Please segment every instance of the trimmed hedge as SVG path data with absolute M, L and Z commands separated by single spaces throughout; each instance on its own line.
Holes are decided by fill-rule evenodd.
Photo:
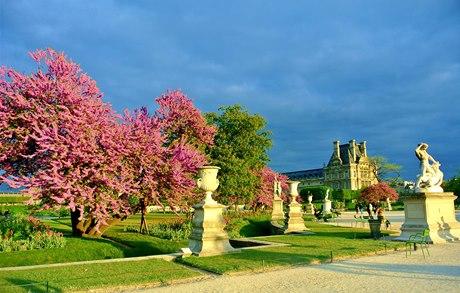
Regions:
M 0 204 L 22 204 L 26 201 L 30 199 L 30 197 L 28 196 L 1 196 L 0 194 Z

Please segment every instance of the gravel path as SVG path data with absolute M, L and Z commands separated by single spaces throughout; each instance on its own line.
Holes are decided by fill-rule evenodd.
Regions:
M 431 256 L 424 258 L 420 249 L 414 252 L 406 258 L 404 250 L 384 255 L 379 255 L 332 263 L 312 266 L 305 266 L 269 272 L 245 275 L 223 276 L 213 276 L 203 280 L 136 291 L 137 292 L 274 292 L 394 292 L 460 292 L 460 242 L 430 245 L 429 249 Z

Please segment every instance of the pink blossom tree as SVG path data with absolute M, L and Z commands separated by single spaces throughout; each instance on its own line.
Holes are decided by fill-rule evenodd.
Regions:
M 102 95 L 93 80 L 81 71 L 78 65 L 66 59 L 65 55 L 49 49 L 45 51 L 39 50 L 29 55 L 40 65 L 37 72 L 27 76 L 11 69 L 1 68 L 0 95 L 1 102 L 0 127 L 1 131 L 0 154 L 0 168 L 6 172 L 0 177 L 12 187 L 26 187 L 25 191 L 31 195 L 31 201 L 39 201 L 44 209 L 59 209 L 64 206 L 72 211 L 72 221 L 74 234 L 87 230 L 93 233 L 102 225 L 107 225 L 115 218 L 120 218 L 128 214 L 130 206 L 126 194 L 130 194 L 132 185 L 118 172 L 122 163 L 119 156 L 120 150 L 113 138 L 118 129 L 116 116 L 108 104 L 102 102 Z M 85 216 L 92 220 L 84 222 Z
M 127 132 L 124 136 L 123 146 L 126 151 L 126 161 L 136 184 L 136 193 L 139 200 L 139 204 L 136 209 L 141 211 L 142 215 L 141 222 L 141 232 L 147 229 L 145 214 L 148 205 L 154 204 L 163 206 L 178 207 L 185 210 L 189 210 L 191 204 L 195 203 L 197 197 L 195 193 L 195 175 L 198 167 L 203 166 L 207 161 L 204 152 L 205 147 L 212 144 L 215 131 L 215 127 L 207 125 L 206 121 L 200 111 L 194 107 L 193 101 L 179 91 L 169 91 L 156 100 L 160 107 L 153 115 L 149 115 L 146 109 L 135 110 L 133 114 L 125 111 L 124 124 L 127 128 Z
M 195 185 L 193 178 L 197 167 L 205 164 L 207 158 L 202 154 L 203 144 L 211 142 L 215 129 L 203 124 L 204 118 L 180 92 L 171 92 L 159 99 L 160 109 L 155 115 L 149 115 L 145 108 L 125 113 L 124 117 L 115 114 L 108 103 L 102 103 L 102 96 L 94 81 L 62 53 L 49 49 L 30 53 L 40 66 L 37 72 L 28 76 L 4 67 L 0 68 L 0 169 L 4 171 L 0 179 L 15 188 L 24 187 L 26 192 L 31 195 L 31 201 L 39 201 L 43 209 L 58 209 L 64 207 L 70 210 L 74 235 L 100 235 L 111 225 L 130 215 L 139 206 L 138 202 L 153 203 L 166 203 L 171 206 L 178 205 L 186 198 L 192 195 Z
M 379 182 L 379 183 L 371 185 L 365 188 L 360 192 L 360 197 L 358 198 L 362 201 L 366 201 L 372 203 L 377 203 L 380 201 L 384 201 L 388 198 L 392 201 L 394 201 L 398 199 L 398 194 L 395 189 L 391 188 L 387 183 L 383 182 Z
M 203 115 L 193 104 L 193 100 L 189 99 L 186 95 L 177 90 L 175 91 L 169 91 L 156 99 L 159 107 L 154 116 L 156 127 L 158 127 L 166 137 L 166 144 L 164 145 L 173 156 L 169 158 L 176 160 L 184 168 L 179 172 L 177 169 L 173 174 L 182 174 L 187 175 L 187 180 L 178 180 L 180 186 L 185 188 L 174 192 L 183 194 L 179 198 L 175 198 L 174 203 L 183 209 L 188 211 L 192 205 L 203 199 L 196 195 L 195 175 L 197 167 L 202 166 L 209 163 L 209 156 L 204 155 L 206 150 L 214 145 L 214 138 L 217 131 L 216 127 L 208 123 Z M 180 165 L 171 161 L 169 165 L 176 168 Z M 166 204 L 173 205 L 172 201 L 165 201 Z
M 265 206 L 265 207 L 272 208 L 274 195 L 274 185 L 275 177 L 281 183 L 281 187 L 284 191 L 289 192 L 289 187 L 287 183 L 289 179 L 287 176 L 277 173 L 270 168 L 266 167 L 259 171 L 255 171 L 256 175 L 260 178 L 261 182 L 256 194 L 255 194 L 251 203 L 250 204 L 254 211 L 256 211 Z M 283 200 L 286 200 L 287 198 L 286 194 L 282 195 Z

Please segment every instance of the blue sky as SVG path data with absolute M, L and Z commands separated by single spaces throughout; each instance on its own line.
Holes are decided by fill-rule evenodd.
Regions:
M 107 101 L 119 112 L 144 106 L 155 109 L 154 98 L 171 89 L 180 89 L 193 99 L 197 108 L 204 112 L 217 111 L 219 107 L 240 104 L 268 119 L 267 128 L 273 132 L 274 145 L 270 151 L 270 167 L 279 172 L 319 168 L 329 161 L 335 139 L 347 144 L 348 140 L 367 141 L 369 156 L 385 156 L 390 162 L 403 166 L 402 178 L 414 181 L 418 170 L 418 161 L 413 152 L 419 142 L 430 144 L 429 153 L 442 164 L 441 169 L 449 180 L 460 168 L 460 1 L 269 1 L 234 0 L 230 1 L 108 1 L 48 1 L 0 0 L 0 64 L 28 73 L 37 69 L 26 52 L 48 47 L 64 52 L 96 80 Z

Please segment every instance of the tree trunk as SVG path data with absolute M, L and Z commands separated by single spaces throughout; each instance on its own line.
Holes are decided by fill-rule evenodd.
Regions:
M 111 227 L 117 224 L 127 217 L 121 217 L 117 215 L 116 215 L 111 218 L 111 219 L 106 221 L 107 225 L 100 224 L 98 229 L 96 229 L 96 225 L 97 223 L 93 221 L 91 221 L 91 225 L 86 229 L 86 231 L 85 235 L 88 236 L 97 237 L 101 237 L 104 232 L 105 232 Z
M 80 229 L 81 225 L 81 221 L 79 220 L 80 214 L 81 213 L 77 210 L 73 211 L 71 211 L 71 217 L 72 231 L 72 235 L 75 236 L 81 236 L 83 235 L 83 231 Z
M 97 223 L 94 219 L 87 219 L 79 220 L 80 215 L 80 211 L 71 211 L 72 235 L 74 236 L 83 237 L 81 236 L 99 237 L 112 226 L 117 224 L 127 217 L 121 217 L 117 215 L 114 216 L 110 219 L 106 221 L 108 225 L 99 225 L 99 229 L 96 229 Z
M 142 234 L 147 234 L 149 233 L 146 218 L 145 216 L 147 212 L 147 206 L 146 199 L 141 199 L 140 206 L 141 204 L 141 220 L 139 232 Z

